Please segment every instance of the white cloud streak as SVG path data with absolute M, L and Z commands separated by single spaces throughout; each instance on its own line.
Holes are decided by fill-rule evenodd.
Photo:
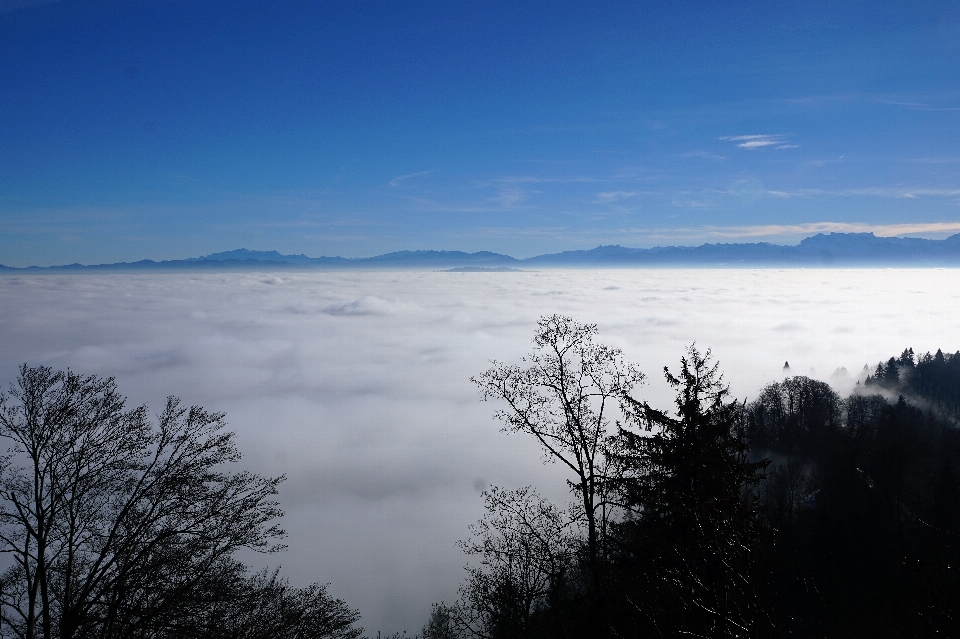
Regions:
M 705 151 L 693 151 L 679 154 L 678 157 L 683 158 L 697 158 L 721 161 L 727 159 L 726 156 L 716 154 Z
M 615 191 L 601 192 L 596 194 L 596 200 L 600 203 L 608 204 L 634 198 L 642 194 L 636 191 L 624 191 Z
M 388 181 L 387 184 L 388 186 L 395 187 L 400 186 L 403 182 L 412 178 L 424 176 L 433 173 L 432 169 L 427 171 L 424 171 L 407 174 L 395 177 Z
M 495 196 L 491 198 L 491 201 L 504 208 L 513 208 L 525 202 L 528 197 L 528 191 L 522 188 L 513 186 L 515 187 L 505 187 L 498 190 Z
M 922 197 L 960 197 L 960 188 L 939 188 L 900 186 L 898 187 L 864 187 L 844 189 L 818 189 L 814 188 L 787 190 L 769 190 L 765 192 L 772 196 L 787 198 L 796 197 L 800 198 L 809 197 L 834 196 L 847 197 L 876 197 L 898 199 L 914 199 Z
M 822 221 L 796 224 L 736 225 L 723 226 L 707 225 L 693 227 L 647 228 L 624 229 L 622 233 L 646 242 L 653 241 L 685 244 L 721 240 L 729 241 L 762 239 L 775 242 L 787 242 L 819 233 L 873 233 L 880 237 L 912 236 L 929 237 L 945 237 L 960 231 L 960 222 L 926 222 L 887 224 Z M 685 205 L 692 208 L 694 204 L 686 201 Z
M 714 237 L 741 238 L 758 237 L 810 235 L 818 233 L 864 233 L 871 232 L 878 236 L 889 237 L 917 234 L 930 235 L 960 233 L 960 222 L 903 223 L 897 224 L 883 224 L 828 222 L 817 222 L 791 225 L 767 225 L 716 227 L 704 227 L 708 234 Z
M 735 142 L 737 147 L 749 150 L 754 150 L 772 146 L 778 149 L 784 149 L 797 148 L 797 145 L 785 144 L 786 136 L 781 135 L 753 134 L 751 135 L 727 136 L 720 137 L 719 139 L 725 141 Z

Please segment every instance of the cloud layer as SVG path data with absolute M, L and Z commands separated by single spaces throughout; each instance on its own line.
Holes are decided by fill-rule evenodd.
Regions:
M 17 364 L 27 361 L 115 377 L 133 404 L 147 402 L 155 412 L 169 393 L 227 414 L 245 455 L 242 464 L 260 472 L 290 476 L 281 493 L 290 550 L 280 557 L 250 559 L 280 563 L 295 582 L 332 581 L 334 593 L 361 608 L 367 630 L 414 630 L 422 623 L 431 602 L 454 597 L 464 561 L 454 543 L 482 510 L 478 491 L 490 483 L 513 487 L 534 483 L 556 500 L 566 499 L 562 468 L 541 465 L 537 448 L 523 437 L 501 433 L 491 417 L 496 405 L 482 403 L 467 378 L 486 369 L 489 358 L 516 362 L 529 348 L 533 325 L 540 315 L 559 311 L 599 325 L 601 341 L 623 348 L 651 379 L 641 394 L 666 409 L 671 396 L 657 371 L 676 363 L 686 342 L 712 348 L 737 396 L 751 398 L 763 384 L 780 376 L 785 359 L 795 371 L 825 378 L 839 365 L 855 371 L 903 349 L 960 348 L 960 286 L 954 270 L 608 270 L 499 273 L 254 273 L 0 277 L 0 381 L 14 380 Z

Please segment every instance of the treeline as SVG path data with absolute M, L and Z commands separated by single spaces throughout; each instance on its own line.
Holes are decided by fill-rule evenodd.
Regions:
M 674 410 L 661 411 L 634 397 L 643 376 L 617 350 L 595 343 L 596 328 L 559 315 L 541 319 L 524 367 L 497 363 L 475 380 L 485 398 L 497 401 L 504 430 L 524 433 L 540 441 L 546 460 L 565 465 L 574 502 L 563 508 L 542 499 L 532 487 L 513 490 L 494 488 L 486 493 L 486 514 L 462 545 L 471 562 L 456 601 L 436 604 L 421 634 L 424 639 L 578 637 L 907 637 L 960 636 L 960 513 L 960 354 L 915 356 L 911 349 L 879 366 L 845 399 L 823 382 L 799 376 L 768 384 L 750 403 L 733 400 L 710 354 L 690 346 L 676 371 L 663 370 L 676 395 Z
M 960 370 L 960 352 L 945 355 L 939 348 L 933 356 L 929 352 L 917 358 L 911 348 L 906 348 L 899 357 L 892 357 L 885 363 L 878 363 L 873 374 L 866 377 L 865 384 L 894 395 L 902 394 L 917 406 L 933 408 L 937 414 L 954 421 L 960 420 Z

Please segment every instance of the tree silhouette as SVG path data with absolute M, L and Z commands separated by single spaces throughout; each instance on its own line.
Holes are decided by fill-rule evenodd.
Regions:
M 729 392 L 709 354 L 689 346 L 677 377 L 664 368 L 666 380 L 677 392 L 675 417 L 634 399 L 631 422 L 638 430 L 622 429 L 618 459 L 624 468 L 622 491 L 629 515 L 617 528 L 624 549 L 623 562 L 637 591 L 632 603 L 661 633 L 708 637 L 753 637 L 763 620 L 754 591 L 757 550 L 762 532 L 757 505 L 757 490 L 767 463 L 748 460 L 749 448 L 741 404 L 728 400 Z
M 617 414 L 622 400 L 644 377 L 635 366 L 624 361 L 620 350 L 595 343 L 596 325 L 578 323 L 569 317 L 554 315 L 539 319 L 534 338 L 535 351 L 522 360 L 530 365 L 525 368 L 494 362 L 488 371 L 472 379 L 480 388 L 484 398 L 506 401 L 507 408 L 496 413 L 507 431 L 529 433 L 541 443 L 546 461 L 563 463 L 575 477 L 569 482 L 582 507 L 587 529 L 587 543 L 592 595 L 600 615 L 601 569 L 602 561 L 601 540 L 608 513 L 607 474 L 609 467 L 606 445 L 611 432 L 611 417 Z
M 487 639 L 524 638 L 538 636 L 560 637 L 565 635 L 561 622 L 571 589 L 576 590 L 579 584 L 574 574 L 581 538 L 576 528 L 582 519 L 578 514 L 559 509 L 538 495 L 530 486 L 510 491 L 494 487 L 484 493 L 486 513 L 480 521 L 470 527 L 471 538 L 459 544 L 467 555 L 479 558 L 479 565 L 468 566 L 469 577 L 460 592 L 461 598 L 452 616 L 463 635 Z
M 276 540 L 285 534 L 273 521 L 282 514 L 273 498 L 283 477 L 269 478 L 243 471 L 230 473 L 225 466 L 240 459 L 233 433 L 224 431 L 223 415 L 197 407 L 185 408 L 172 396 L 153 425 L 144 406 L 128 411 L 112 380 L 23 365 L 17 385 L 0 394 L 0 437 L 10 447 L 0 466 L 0 551 L 10 557 L 12 565 L 0 576 L 0 633 L 25 639 L 196 636 L 210 615 L 237 605 L 250 606 L 253 592 L 299 605 L 303 614 L 323 603 L 341 620 L 357 618 L 319 589 L 294 592 L 276 579 L 247 581 L 232 554 L 243 547 L 267 553 L 281 549 Z M 312 636 L 328 636 L 331 627 L 314 627 Z

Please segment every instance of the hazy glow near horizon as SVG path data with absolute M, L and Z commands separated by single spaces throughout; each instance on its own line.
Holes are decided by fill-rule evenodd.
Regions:
M 465 560 L 454 545 L 481 511 L 480 490 L 491 483 L 511 487 L 533 483 L 556 500 L 566 499 L 560 468 L 540 465 L 537 448 L 523 437 L 499 433 L 492 404 L 481 403 L 468 377 L 484 371 L 490 359 L 515 362 L 530 349 L 533 326 L 540 315 L 559 312 L 599 325 L 600 341 L 620 347 L 649 377 L 638 394 L 665 408 L 671 399 L 660 372 L 665 365 L 674 366 L 688 342 L 711 348 L 736 396 L 751 399 L 762 385 L 782 376 L 783 362 L 790 361 L 793 372 L 827 379 L 837 367 L 846 367 L 852 376 L 911 345 L 916 351 L 960 349 L 960 281 L 955 270 L 613 270 L 459 274 L 431 272 L 249 273 L 0 276 L 0 382 L 13 381 L 19 363 L 46 364 L 115 378 L 131 402 L 158 410 L 167 394 L 226 413 L 231 427 L 239 433 L 244 466 L 265 473 L 289 475 L 281 493 L 290 550 L 269 560 L 297 582 L 332 582 L 332 591 L 361 609 L 367 631 L 418 630 L 433 601 L 454 598 Z

